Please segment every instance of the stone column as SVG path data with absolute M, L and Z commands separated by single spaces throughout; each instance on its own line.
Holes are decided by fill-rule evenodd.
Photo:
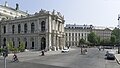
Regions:
M 60 47 L 58 48 L 62 49 L 65 41 L 64 40 L 61 36 L 60 39 Z
M 56 47 L 57 43 L 56 39 L 56 35 L 55 33 L 54 40 L 54 46 L 53 46 L 56 52 Z
M 56 39 L 57 37 L 56 42 L 56 50 L 59 50 L 59 37 L 57 35 Z

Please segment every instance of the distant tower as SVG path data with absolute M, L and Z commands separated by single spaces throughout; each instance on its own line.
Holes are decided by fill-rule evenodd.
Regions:
M 19 10 L 19 5 L 20 4 L 16 3 L 16 10 Z

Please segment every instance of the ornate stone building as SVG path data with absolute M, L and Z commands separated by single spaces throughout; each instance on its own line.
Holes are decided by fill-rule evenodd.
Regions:
M 42 9 L 37 13 L 36 11 L 36 13 L 32 15 L 20 16 L 10 19 L 6 19 L 2 20 L 0 24 L 2 25 L 0 26 L 1 32 L 1 47 L 3 47 L 7 45 L 7 42 L 12 42 L 14 47 L 16 47 L 16 48 L 20 46 L 20 42 L 24 42 L 25 46 L 26 49 L 30 49 L 41 50 L 45 49 L 46 50 L 58 50 L 63 48 L 64 46 L 64 25 L 65 19 L 64 21 L 64 16 L 62 16 L 60 12 L 58 12 L 56 13 L 54 9 L 53 12 L 47 11 Z

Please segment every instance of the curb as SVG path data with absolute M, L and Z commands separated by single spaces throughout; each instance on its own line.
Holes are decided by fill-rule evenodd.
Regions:
M 117 63 L 120 65 L 119 59 L 118 61 L 116 58 Z
M 118 64 L 120 65 L 120 61 L 116 56 L 115 54 L 115 58 Z

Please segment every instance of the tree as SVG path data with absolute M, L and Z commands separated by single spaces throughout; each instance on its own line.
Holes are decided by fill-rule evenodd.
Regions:
M 110 40 L 112 44 L 115 44 L 116 40 L 116 36 L 115 35 L 111 35 L 111 36 Z
M 116 38 L 116 43 L 120 43 L 120 29 L 118 28 L 116 28 L 112 31 L 111 36 L 114 35 Z
M 14 52 L 18 52 L 18 48 L 15 48 L 13 45 L 12 41 L 8 42 L 7 41 L 8 50 Z
M 97 45 L 100 45 L 101 40 L 100 37 L 97 36 L 96 39 L 97 37 L 97 43 L 96 41 Z
M 25 50 L 25 44 L 22 42 L 20 42 L 20 46 L 18 48 L 19 51 L 22 52 Z
M 8 42 L 7 41 L 8 50 L 13 51 L 14 49 L 12 41 Z
M 3 49 L 4 48 L 0 48 L 0 57 L 2 55 Z
M 79 45 L 85 44 L 86 42 L 83 38 L 79 40 Z
M 90 32 L 92 33 L 88 34 L 88 40 L 89 42 L 94 44 L 94 45 L 98 42 L 98 38 L 96 34 L 94 32 Z

